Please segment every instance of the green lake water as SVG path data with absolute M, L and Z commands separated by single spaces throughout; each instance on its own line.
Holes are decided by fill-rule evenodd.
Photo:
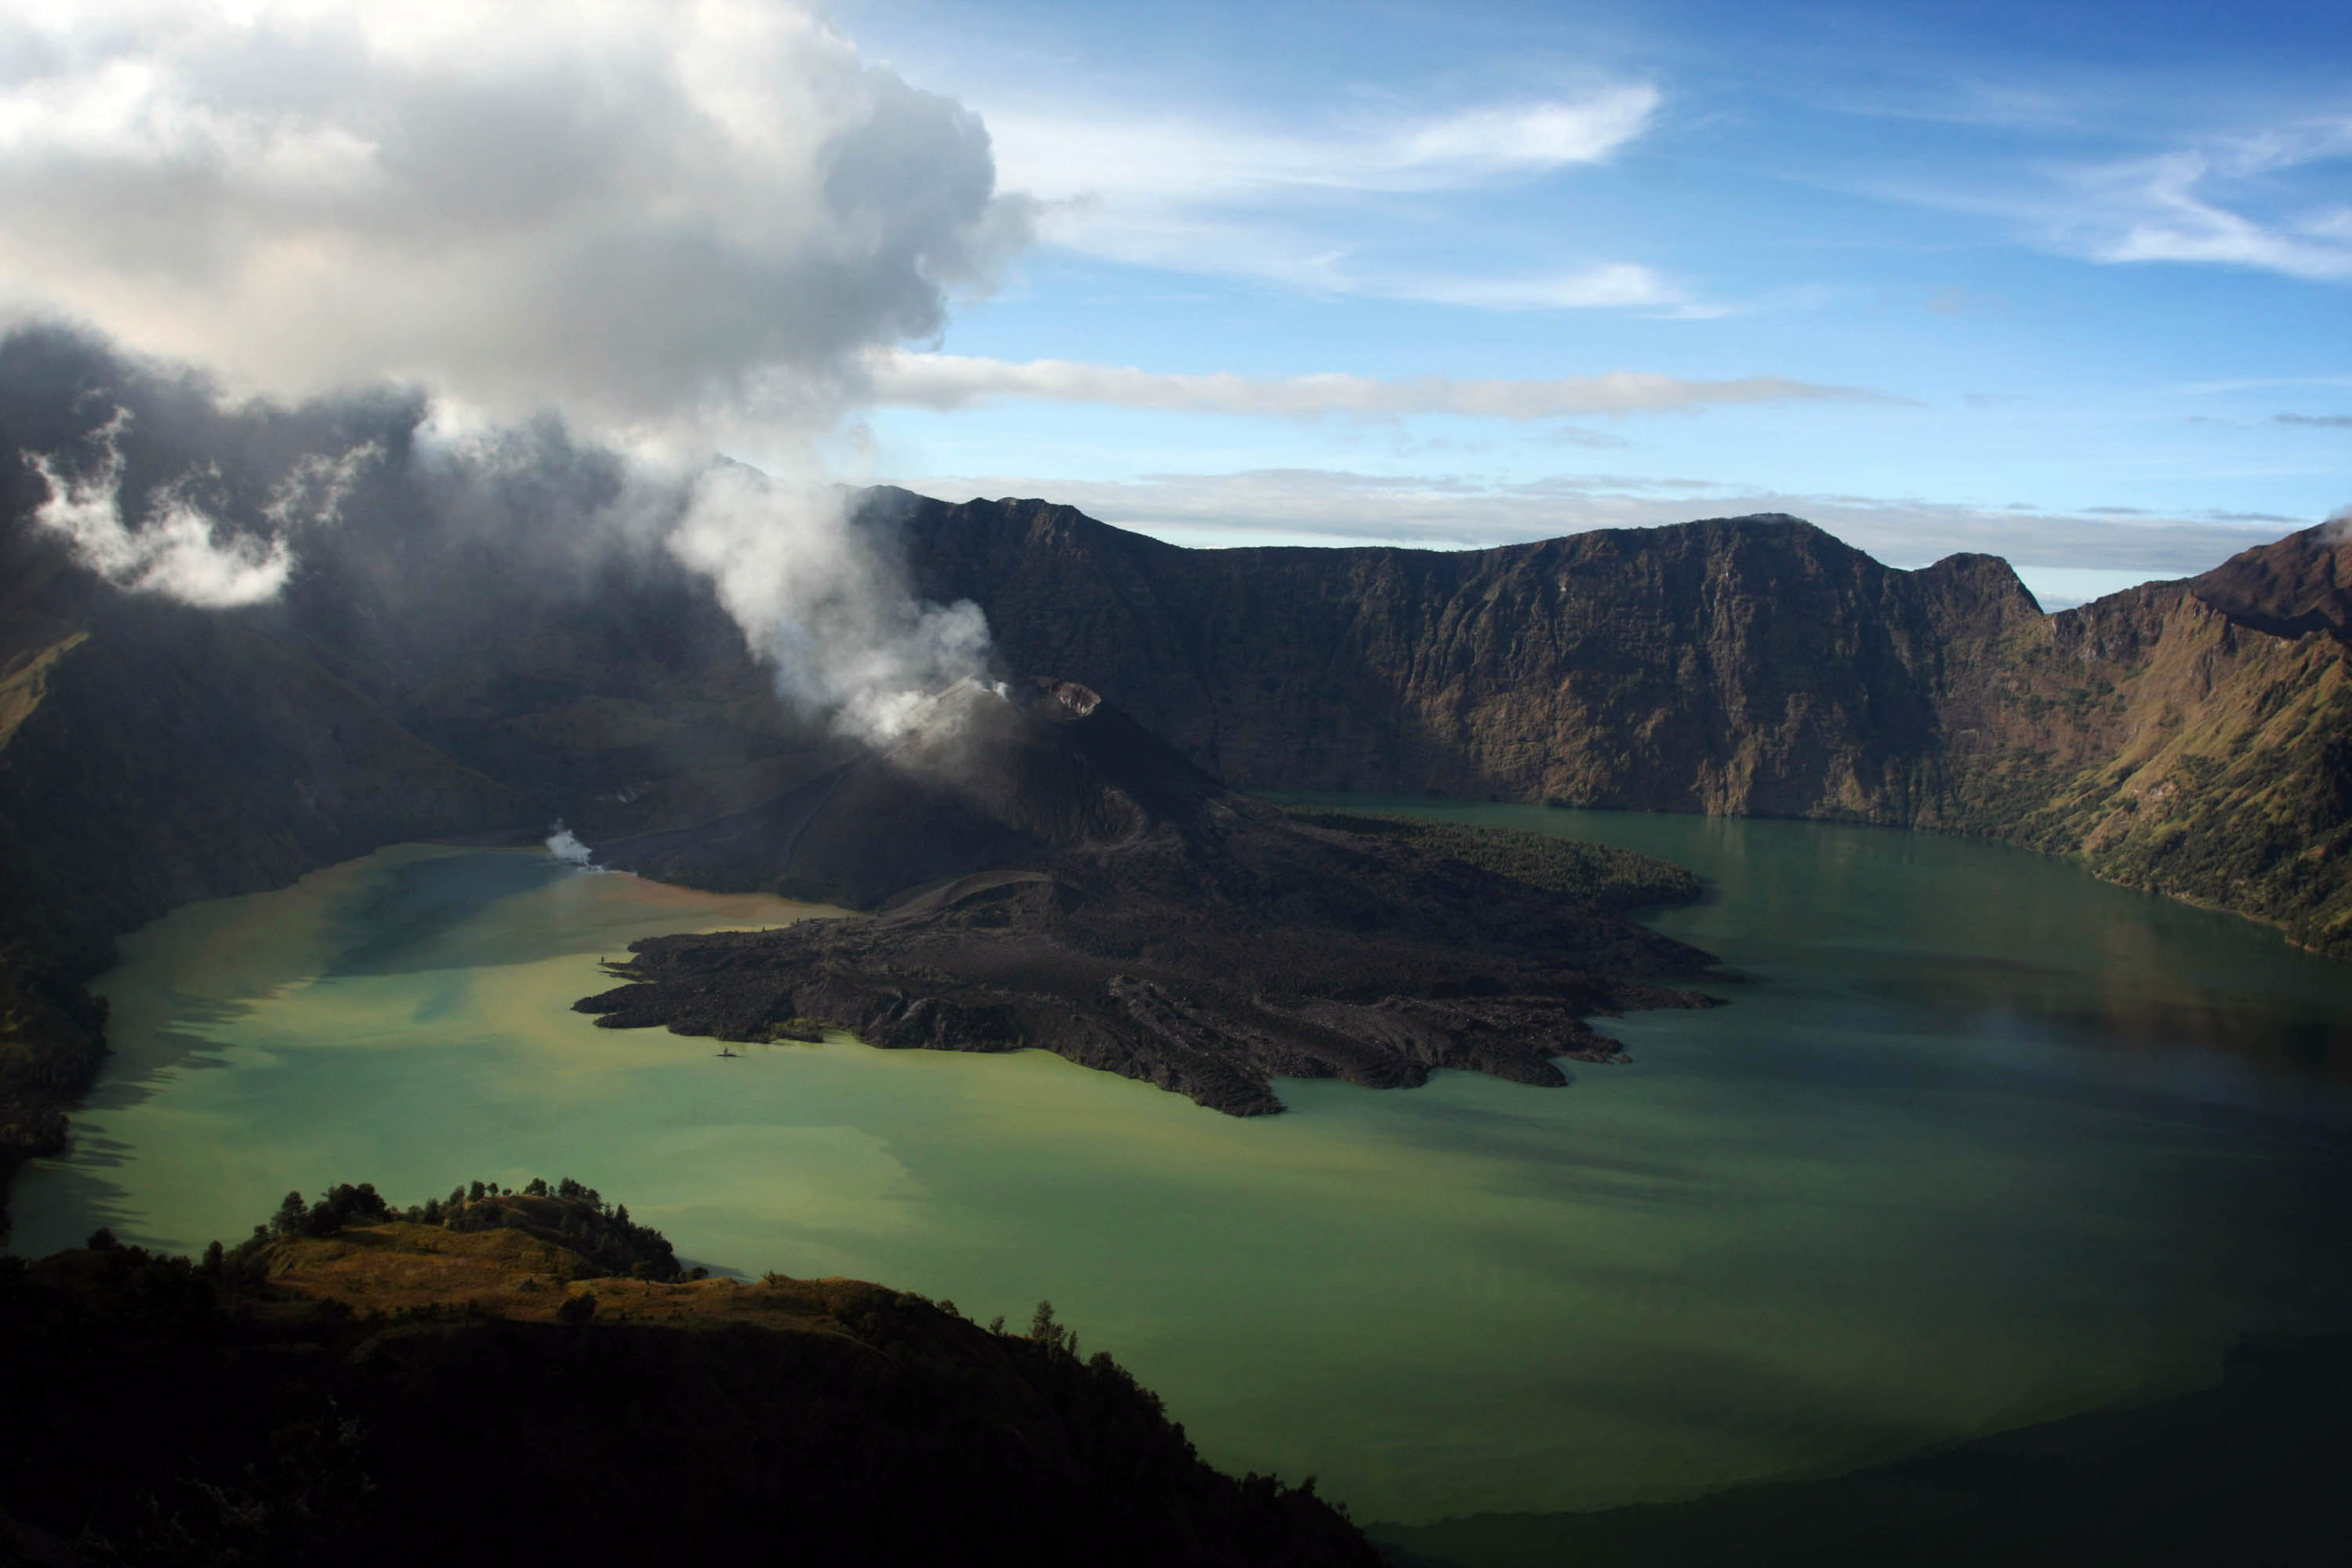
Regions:
M 404 1203 L 470 1180 L 576 1175 L 716 1268 L 875 1279 L 1023 1323 L 1038 1299 L 1161 1393 L 1213 1463 L 1318 1478 L 1360 1518 L 1411 1522 L 1485 1510 L 1552 1511 L 1682 1497 L 1747 1479 L 1823 1473 L 1994 1430 L 2210 1383 L 2239 1333 L 2352 1328 L 2352 966 L 2300 954 L 2261 927 L 2098 884 L 2066 864 L 1982 844 L 1816 825 L 1421 804 L 1431 814 L 1605 840 L 1694 866 L 1710 897 L 1652 922 L 1724 958 L 1726 1007 L 1604 1020 L 1635 1058 L 1546 1091 L 1452 1072 L 1412 1092 L 1285 1080 L 1291 1115 L 1242 1121 L 1037 1052 L 992 1058 L 786 1044 L 719 1060 L 711 1042 L 595 1028 L 570 1002 L 605 984 L 595 961 L 651 932 L 781 923 L 803 909 L 565 869 L 540 854 L 398 847 L 273 892 L 184 908 L 129 940 L 108 977 L 116 1056 L 76 1123 L 76 1152 L 19 1179 L 14 1248 L 36 1256 L 110 1225 L 124 1239 L 181 1250 L 243 1236 L 289 1188 L 367 1179 Z

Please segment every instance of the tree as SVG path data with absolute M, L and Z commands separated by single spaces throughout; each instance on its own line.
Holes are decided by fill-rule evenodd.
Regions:
M 289 1191 L 285 1196 L 270 1223 L 271 1231 L 281 1236 L 292 1236 L 303 1228 L 308 1214 L 308 1205 L 299 1191 Z
M 593 1296 L 585 1292 L 570 1296 L 558 1307 L 556 1314 L 558 1321 L 568 1325 L 582 1325 L 587 1323 L 596 1312 L 597 1303 Z
M 1055 1322 L 1053 1306 L 1049 1300 L 1040 1300 L 1033 1316 L 1029 1337 L 1076 1359 L 1080 1352 L 1077 1335 L 1069 1327 Z

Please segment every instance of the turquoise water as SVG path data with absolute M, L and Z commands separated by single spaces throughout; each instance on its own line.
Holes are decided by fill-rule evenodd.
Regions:
M 185 908 L 132 938 L 109 977 L 118 1056 L 77 1123 L 77 1152 L 19 1180 L 16 1248 L 39 1254 L 106 1224 L 129 1239 L 184 1249 L 244 1234 L 289 1188 L 364 1178 L 405 1201 L 469 1180 L 577 1175 L 715 1267 L 875 1278 L 1023 1322 L 1038 1298 L 1163 1393 L 1209 1458 L 1226 1467 L 1314 1475 L 1360 1517 L 1411 1522 L 1481 1510 L 1550 1511 L 1675 1497 L 1750 1479 L 1820 1473 L 1957 1438 L 2209 1382 L 2239 1332 L 2352 1327 L 2352 1261 L 2341 1241 L 2352 1188 L 2352 967 L 2296 952 L 2260 927 L 2099 885 L 2064 864 L 1980 844 L 1811 825 L 1452 805 L 1423 810 L 1619 842 L 1697 868 L 1711 898 L 1654 922 L 1724 957 L 1728 1007 L 1605 1020 L 1635 1058 L 1549 1092 L 1454 1073 L 1409 1093 L 1285 1081 L 1291 1115 L 1243 1122 L 1035 1052 L 995 1058 L 874 1051 L 844 1038 L 717 1059 L 711 1042 L 594 1029 L 569 1003 L 604 984 L 594 961 L 650 932 L 779 923 L 809 910 L 563 869 L 538 854 L 395 847 L 268 894 Z

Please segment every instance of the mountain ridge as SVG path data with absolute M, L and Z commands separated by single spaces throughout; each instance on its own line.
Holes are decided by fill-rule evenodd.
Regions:
M 862 518 L 926 598 L 978 602 L 1009 668 L 1050 670 L 1098 690 L 1207 772 L 1240 788 L 1357 789 L 1865 822 L 1990 837 L 2072 857 L 2109 879 L 2267 921 L 2311 949 L 2352 957 L 2352 685 L 2346 678 L 2344 531 L 2323 527 L 2246 552 L 2210 573 L 2045 616 L 2003 562 L 1966 553 L 1902 573 L 1785 515 L 1601 531 L 1479 552 L 1281 548 L 1189 552 L 1042 501 L 944 502 L 884 488 L 864 494 Z M 127 495 L 205 470 L 228 493 L 259 494 L 288 452 L 375 448 L 331 529 L 313 531 L 280 601 L 226 611 L 194 610 L 103 584 L 32 520 L 41 484 L 26 465 L 0 465 L 0 1173 L 63 1142 L 62 1110 L 89 1081 L 102 1053 L 103 1012 L 81 988 L 110 958 L 112 939 L 184 900 L 261 889 L 395 839 L 497 832 L 535 837 L 559 815 L 597 844 L 745 815 L 846 763 L 854 748 L 785 706 L 704 583 L 642 539 L 572 536 L 622 493 L 615 462 L 539 430 L 464 483 L 413 457 L 420 409 L 392 400 L 257 416 L 51 333 L 0 341 L 0 447 L 57 452 L 86 438 L 91 398 L 133 410 L 121 442 Z
M 1587 533 L 1479 552 L 1273 547 L 1207 552 L 1159 544 L 1041 500 L 940 502 L 884 489 L 870 503 L 902 535 L 922 591 L 970 593 L 987 613 L 1008 660 L 1082 679 L 1236 787 L 1444 795 L 1599 808 L 1687 810 L 1860 822 L 1993 837 L 2080 858 L 2095 875 L 2267 921 L 2315 951 L 2352 956 L 2352 887 L 2342 855 L 2352 823 L 2352 708 L 2343 641 L 2323 621 L 2352 570 L 2303 563 L 2324 528 L 2255 548 L 2200 578 L 2145 585 L 2048 615 L 2000 558 L 1963 552 L 1912 572 L 1888 567 L 1808 523 L 1777 515 Z

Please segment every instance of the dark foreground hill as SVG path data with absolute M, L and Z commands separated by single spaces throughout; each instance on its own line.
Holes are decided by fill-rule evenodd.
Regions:
M 1374 1565 L 1380 1559 L 1345 1518 L 1305 1486 L 1224 1476 L 1202 1462 L 1156 1396 L 1040 1310 L 1027 1335 L 967 1322 L 950 1304 L 852 1280 L 680 1279 L 661 1240 L 567 1182 L 574 1196 L 472 1193 L 395 1215 L 368 1189 L 339 1188 L 340 1217 L 324 1199 L 230 1253 L 196 1264 L 121 1247 L 73 1250 L 32 1264 L 0 1257 L 0 1563 L 365 1564 L 744 1561 L 901 1564 Z M 583 1233 L 612 1246 L 625 1230 L 646 1239 L 635 1279 L 571 1244 Z
M 1466 1068 L 1538 1086 L 1566 1082 L 1554 1059 L 1622 1060 L 1618 1046 L 1582 1021 L 1592 1013 L 1708 1002 L 1655 984 L 1712 962 L 1589 901 L 1420 846 L 1374 822 L 1318 822 L 1232 793 L 1082 686 L 1023 680 L 949 691 L 892 751 L 865 755 L 757 809 L 695 829 L 619 841 L 606 851 L 609 863 L 683 880 L 795 889 L 882 910 L 764 931 L 648 938 L 614 971 L 632 984 L 577 1005 L 610 1028 L 665 1025 L 680 1033 L 760 1041 L 834 1025 L 875 1046 L 998 1051 L 1034 1047 L 1169 1089 L 1235 1115 L 1280 1110 L 1272 1076 L 1337 1077 L 1374 1088 L 1418 1085 L 1433 1068 Z M 1645 890 L 1686 898 L 1697 889 L 1662 867 Z

